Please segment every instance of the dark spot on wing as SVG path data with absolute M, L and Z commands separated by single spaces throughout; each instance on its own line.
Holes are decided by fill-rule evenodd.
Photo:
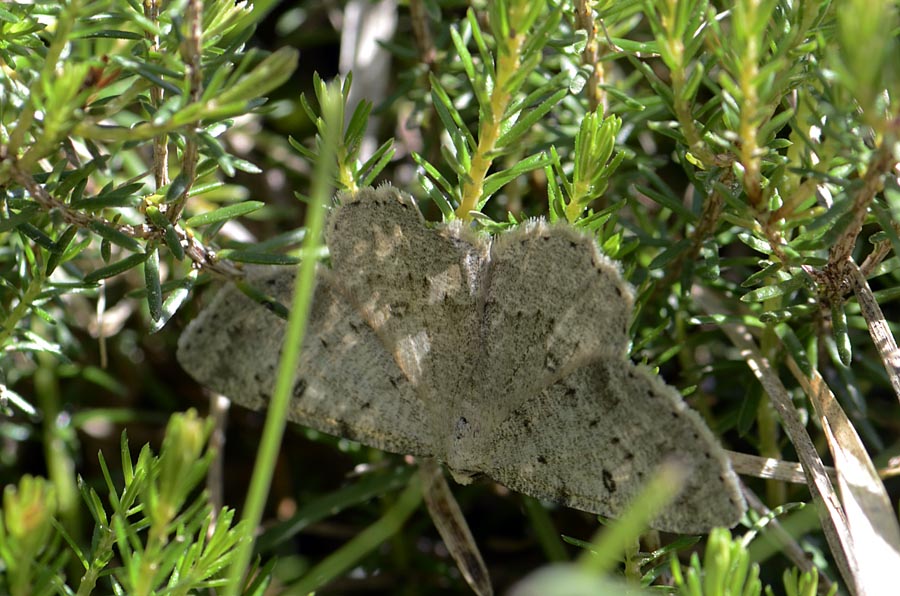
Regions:
M 597 427 L 600 421 L 600 419 L 593 419 L 589 421 L 589 428 L 593 428 Z M 613 441 L 617 443 L 618 442 L 618 438 L 614 438 Z
M 327 349 L 329 345 L 327 341 L 324 338 L 320 337 L 319 336 L 320 343 L 323 345 L 321 346 Z
M 617 489 L 616 483 L 612 475 L 608 470 L 604 469 L 602 472 L 602 479 L 604 486 L 609 493 L 615 493 Z
M 616 445 L 620 444 L 621 440 L 619 437 L 613 437 L 610 439 L 610 443 L 614 445 Z
M 559 364 L 556 360 L 555 356 L 551 353 L 548 353 L 545 358 L 545 369 L 551 372 L 555 372 L 558 368 Z
M 304 378 L 299 378 L 296 382 L 293 388 L 293 397 L 298 400 L 303 398 L 304 395 L 307 388 L 307 383 Z
M 564 394 L 566 398 L 573 398 L 577 395 L 577 391 L 576 389 L 572 387 L 568 387 L 565 392 L 565 394 Z
M 365 402 L 363 402 L 360 407 L 362 409 L 367 409 L 371 408 L 371 402 L 367 401 Z
M 352 440 L 356 440 L 357 434 L 353 432 L 350 426 L 346 422 L 342 420 L 338 420 L 336 424 L 338 431 L 338 435 L 344 438 L 348 438 Z
M 537 458 L 537 461 L 542 464 L 547 464 L 547 461 L 545 457 L 541 455 L 540 454 Z
M 457 441 L 463 438 L 465 430 L 468 424 L 468 420 L 464 417 L 460 417 L 456 424 L 456 430 L 455 437 Z
M 626 451 L 624 455 L 624 457 L 626 460 L 630 460 L 634 459 L 634 455 L 632 452 L 628 451 Z
M 570 246 L 574 248 L 578 246 L 578 243 L 574 241 L 570 240 L 569 242 Z
M 620 297 L 622 296 L 622 292 L 620 288 L 617 286 L 616 285 L 615 290 L 616 294 Z

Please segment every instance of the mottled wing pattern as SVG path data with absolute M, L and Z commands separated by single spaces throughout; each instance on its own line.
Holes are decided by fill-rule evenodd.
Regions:
M 328 272 L 323 270 L 319 274 L 289 413 L 289 420 L 326 433 L 352 439 L 387 451 L 428 456 L 435 455 L 429 423 L 418 395 L 378 338 L 339 290 Z M 286 323 L 230 285 L 221 290 L 210 305 L 188 327 L 179 339 L 178 358 L 184 368 L 202 384 L 249 408 L 266 409 L 272 394 Z M 252 268 L 247 281 L 259 290 L 285 304 L 290 304 L 293 288 L 294 272 L 293 268 Z
M 510 488 L 535 497 L 611 517 L 619 517 L 665 458 L 676 458 L 688 466 L 687 484 L 675 501 L 652 524 L 657 529 L 682 533 L 701 533 L 715 526 L 734 526 L 742 515 L 744 505 L 737 480 L 722 449 L 697 413 L 688 408 L 678 393 L 644 368 L 623 360 L 605 359 L 588 364 L 521 403 L 491 435 L 482 468 L 485 473 Z
M 437 457 L 464 483 L 481 472 L 522 493 L 610 516 L 618 516 L 665 457 L 676 457 L 690 467 L 686 490 L 652 525 L 675 532 L 703 532 L 716 525 L 733 526 L 745 508 L 736 478 L 721 447 L 698 415 L 686 406 L 678 392 L 626 358 L 633 294 L 614 263 L 602 255 L 593 239 L 567 226 L 530 222 L 492 242 L 457 223 L 428 228 L 413 200 L 388 186 L 342 197 L 329 219 L 327 238 L 333 268 L 320 270 L 291 408 L 292 421 L 389 451 Z M 262 410 L 271 396 L 285 323 L 230 286 L 185 331 L 179 343 L 179 361 L 198 381 L 248 407 Z M 249 281 L 286 304 L 291 300 L 293 270 L 255 269 Z
M 599 253 L 595 240 L 567 226 L 552 226 L 540 221 L 530 221 L 516 230 L 497 237 L 492 246 L 483 305 L 483 343 L 486 354 L 484 360 L 490 363 L 490 385 L 504 394 L 503 402 L 508 405 L 530 396 L 586 361 L 606 356 L 624 358 L 629 340 L 627 331 L 632 307 L 632 290 L 622 278 L 617 265 Z M 492 394 L 487 397 L 496 402 Z
M 482 281 L 483 266 L 488 250 L 488 241 L 460 226 L 443 226 L 429 230 L 413 199 L 388 186 L 375 189 L 363 189 L 353 196 L 339 196 L 340 205 L 330 217 L 327 238 L 334 275 L 370 326 L 389 348 L 401 370 L 422 395 L 431 395 L 427 405 L 438 407 L 432 413 L 440 419 L 450 406 L 448 396 L 458 395 L 471 375 L 473 349 L 477 350 L 480 324 L 477 309 L 477 297 Z

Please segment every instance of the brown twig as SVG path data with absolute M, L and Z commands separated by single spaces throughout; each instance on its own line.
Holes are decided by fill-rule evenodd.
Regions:
M 189 97 L 192 104 L 201 101 L 203 89 L 203 78 L 201 58 L 202 46 L 202 26 L 203 4 L 202 0 L 190 0 L 187 9 L 187 36 L 181 48 L 182 54 L 186 67 L 189 84 Z M 199 127 L 194 122 L 185 133 L 185 142 L 180 175 L 183 180 L 184 187 L 180 194 L 165 214 L 172 223 L 177 222 L 184 210 L 196 177 L 196 169 L 199 157 L 196 135 Z
M 152 168 L 156 187 L 161 188 L 169 183 L 168 172 L 168 136 L 165 132 L 153 138 L 153 163 Z M 145 16 L 153 23 L 158 23 L 160 10 L 158 0 L 145 0 L 144 5 Z M 159 85 L 153 85 L 150 89 L 151 104 L 155 107 L 159 107 L 164 99 L 164 91 Z M 148 32 L 148 38 L 150 42 L 150 53 L 158 55 L 160 51 L 159 36 Z
M 45 188 L 27 173 L 22 171 L 14 161 L 9 170 L 11 179 L 25 188 L 28 192 L 45 211 L 58 213 L 65 222 L 89 230 L 92 223 L 99 223 L 132 238 L 150 241 L 162 240 L 165 232 L 147 224 L 138 225 L 120 224 L 101 217 L 95 217 L 71 208 L 48 193 Z M 198 266 L 218 274 L 228 279 L 235 280 L 243 277 L 242 271 L 229 261 L 217 258 L 214 251 L 207 248 L 179 225 L 173 224 L 187 256 Z
M 597 28 L 592 0 L 577 0 L 575 6 L 576 28 L 585 30 L 587 35 L 585 47 L 582 53 L 582 64 L 590 69 L 591 73 L 585 88 L 589 104 L 590 111 L 595 111 L 600 107 L 605 114 L 608 108 L 608 98 L 602 87 L 605 80 L 605 69 L 600 57 L 600 51 L 597 39 Z
M 894 168 L 898 162 L 894 152 L 894 145 L 893 141 L 900 127 L 900 117 L 898 117 L 888 129 L 881 144 L 868 167 L 861 186 L 854 195 L 852 210 L 853 218 L 850 224 L 829 250 L 829 260 L 824 270 L 836 270 L 839 276 L 844 277 L 850 272 L 846 269 L 847 261 L 851 255 L 869 208 L 876 194 L 884 188 L 884 176 Z

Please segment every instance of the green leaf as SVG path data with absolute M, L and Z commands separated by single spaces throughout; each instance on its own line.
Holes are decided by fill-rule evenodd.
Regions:
M 74 209 L 90 211 L 116 207 L 123 208 L 130 207 L 134 208 L 139 206 L 143 200 L 139 193 L 144 187 L 144 183 L 133 183 L 109 190 L 104 189 L 94 198 L 83 199 L 71 202 L 70 206 Z
M 171 203 L 179 199 L 184 194 L 188 187 L 188 182 L 184 174 L 185 173 L 179 173 L 169 184 L 166 190 L 165 199 L 164 198 L 165 203 Z
M 98 221 L 91 221 L 88 228 L 99 236 L 132 252 L 142 252 L 142 246 L 137 240 L 114 228 Z
M 740 301 L 745 303 L 754 302 L 762 302 L 780 296 L 789 294 L 802 287 L 807 283 L 807 279 L 804 273 L 797 273 L 792 278 L 776 284 L 762 287 L 741 296 Z
M 351 151 L 355 152 L 364 135 L 370 114 L 373 106 L 371 102 L 363 100 L 357 106 L 353 113 L 344 133 L 344 145 Z
M 208 150 L 208 154 L 214 158 L 217 162 L 226 176 L 231 177 L 235 176 L 235 169 L 231 154 L 230 156 L 220 141 L 206 131 L 198 131 L 197 137 Z
M 55 241 L 41 230 L 29 223 L 23 223 L 17 226 L 18 231 L 32 240 L 41 247 L 51 251 L 56 248 Z
M 95 283 L 99 281 L 119 274 L 134 268 L 143 263 L 150 256 L 149 253 L 136 253 L 112 264 L 89 273 L 84 278 L 84 283 Z
M 359 186 L 371 186 L 376 178 L 383 170 L 395 153 L 393 146 L 393 140 L 389 139 L 378 148 L 373 154 L 360 168 L 360 172 L 363 176 Z
M 29 223 L 43 213 L 39 206 L 35 203 L 30 203 L 25 206 L 17 213 L 11 213 L 7 218 L 0 220 L 0 233 L 9 231 L 24 223 Z
M 831 311 L 832 315 L 832 326 L 836 349 L 841 362 L 845 367 L 849 367 L 852 361 L 852 345 L 850 340 L 846 313 L 842 303 L 832 305 Z
M 775 331 L 778 336 L 791 355 L 794 360 L 802 371 L 808 375 L 812 375 L 813 369 L 812 365 L 803 347 L 802 343 L 792 328 L 783 322 L 775 326 Z
M 175 289 L 169 293 L 162 305 L 161 316 L 150 325 L 150 333 L 155 333 L 163 328 L 171 318 L 183 305 L 187 300 L 195 284 L 198 277 L 198 270 L 192 268 L 185 278 L 178 281 Z
M 691 244 L 691 240 L 685 237 L 674 244 L 667 247 L 654 258 L 648 266 L 650 270 L 660 269 L 670 264 L 680 256 Z
M 505 185 L 516 178 L 533 170 L 543 167 L 552 163 L 552 161 L 547 155 L 542 152 L 531 156 L 520 161 L 508 170 L 498 172 L 487 177 L 484 181 L 481 202 L 483 206 L 487 199 Z
M 235 285 L 241 292 L 271 312 L 283 319 L 288 320 L 290 312 L 287 307 L 277 300 L 277 299 L 262 292 L 254 285 L 243 280 L 235 282 Z
M 147 301 L 149 313 L 152 321 L 159 321 L 162 316 L 162 295 L 161 284 L 159 274 L 159 261 L 158 250 L 156 246 L 151 245 L 147 247 L 148 257 L 143 261 L 145 283 L 147 291 Z
M 465 71 L 480 108 L 485 115 L 491 114 L 491 102 L 485 84 L 485 78 L 477 72 L 471 55 L 462 37 L 456 27 L 451 27 L 450 30 L 452 41 Z
M 696 221 L 697 216 L 688 209 L 684 205 L 680 199 L 672 194 L 670 190 L 655 173 L 649 171 L 649 169 L 643 166 L 638 166 L 640 170 L 653 180 L 657 182 L 654 189 L 641 185 L 635 185 L 635 190 L 646 196 L 655 202 L 692 222 Z M 664 191 L 656 189 L 665 189 Z
M 57 239 L 54 245 L 54 249 L 51 250 L 47 262 L 45 274 L 48 278 L 51 275 L 62 260 L 65 255 L 66 251 L 77 233 L 78 229 L 76 225 L 69 225 L 66 229 Z
M 745 281 L 741 283 L 741 287 L 751 287 L 763 282 L 767 279 L 772 277 L 782 270 L 783 264 L 779 262 L 771 262 L 767 260 L 762 260 L 759 264 L 763 266 L 763 269 L 749 276 Z
M 438 184 L 446 196 L 454 196 L 453 185 L 432 165 L 422 156 L 416 152 L 412 152 L 412 156 L 414 160 L 425 172 L 432 180 Z
M 255 264 L 272 265 L 292 265 L 301 262 L 298 257 L 274 253 L 267 253 L 254 250 L 244 249 L 224 249 L 218 252 L 219 257 L 235 261 Z
M 184 225 L 188 227 L 197 227 L 207 225 L 240 217 L 256 211 L 266 205 L 262 202 L 258 201 L 245 201 L 194 216 L 185 221 Z
M 159 210 L 156 206 L 147 206 L 146 213 L 152 225 L 159 229 L 163 230 L 163 236 L 165 244 L 176 259 L 180 261 L 184 259 L 185 254 L 177 232 L 172 224 Z
M 537 122 L 542 120 L 547 113 L 558 104 L 561 99 L 567 95 L 568 91 L 565 89 L 560 89 L 536 107 L 528 112 L 525 116 L 521 118 L 507 131 L 497 140 L 496 146 L 499 148 L 513 148 L 508 146 L 516 143 L 523 134 L 532 128 Z M 516 151 L 521 148 L 515 147 Z

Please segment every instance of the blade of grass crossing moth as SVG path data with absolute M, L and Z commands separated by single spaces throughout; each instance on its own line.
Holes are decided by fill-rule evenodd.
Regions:
M 316 259 L 306 257 L 300 264 L 295 283 L 290 313 L 277 369 L 276 379 L 244 508 L 242 521 L 248 529 L 247 539 L 237 547 L 226 575 L 228 579 L 224 592 L 225 596 L 237 596 L 242 579 L 250 563 L 255 533 L 262 520 L 265 505 L 274 474 L 275 464 L 283 435 L 302 344 L 315 285 Z M 303 242 L 303 254 L 310 255 L 320 249 L 326 209 L 333 191 L 332 179 L 337 167 L 337 158 L 343 126 L 343 109 L 345 98 L 333 82 L 327 86 L 323 84 L 319 94 L 323 126 L 321 152 L 316 162 L 306 217 L 307 232 Z M 409 515 L 418 504 L 420 496 L 418 489 L 413 497 L 414 502 L 404 516 Z

